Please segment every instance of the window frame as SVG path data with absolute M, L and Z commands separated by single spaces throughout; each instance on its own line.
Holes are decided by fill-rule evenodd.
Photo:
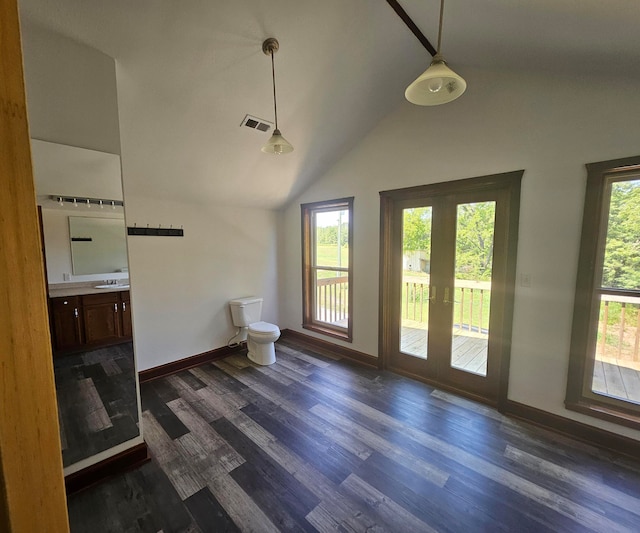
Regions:
M 605 293 L 628 294 L 638 292 L 621 289 L 605 289 L 601 286 L 612 183 L 623 181 L 635 176 L 640 176 L 640 156 L 587 164 L 587 179 L 573 316 L 570 354 L 565 405 L 569 409 L 640 430 L 640 405 L 593 392 L 592 385 L 599 318 L 600 295 Z
M 347 197 L 338 199 L 301 204 L 302 234 L 302 299 L 303 317 L 302 328 L 346 341 L 352 343 L 353 305 L 353 211 L 354 197 Z M 346 209 L 349 213 L 348 228 L 348 268 L 342 267 L 323 267 L 315 264 L 314 252 L 315 248 L 315 213 Z M 344 269 L 347 273 L 348 281 L 348 296 L 347 301 L 348 311 L 346 328 L 317 320 L 314 315 L 315 303 L 314 274 L 317 269 L 340 270 Z

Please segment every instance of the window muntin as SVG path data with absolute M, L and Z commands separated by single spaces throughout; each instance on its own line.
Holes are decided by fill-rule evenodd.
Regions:
M 352 217 L 353 197 L 339 200 L 302 205 L 303 237 L 303 327 L 329 335 L 351 340 L 352 236 Z
M 566 405 L 570 408 L 634 427 L 640 427 L 640 157 L 630 160 L 590 165 L 584 214 L 580 261 L 579 265 Z

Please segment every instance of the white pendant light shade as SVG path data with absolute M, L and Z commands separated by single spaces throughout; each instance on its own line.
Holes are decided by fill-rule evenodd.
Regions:
M 276 94 L 274 55 L 279 49 L 279 44 L 276 38 L 268 38 L 263 42 L 262 47 L 263 52 L 271 58 L 272 71 L 273 91 L 275 126 L 274 132 L 271 137 L 261 149 L 262 152 L 270 154 L 280 155 L 292 152 L 294 148 L 282 135 L 278 127 L 277 101 Z
M 413 82 L 405 91 L 405 96 L 408 101 L 416 105 L 429 106 L 444 104 L 453 101 L 465 92 L 467 85 L 464 79 L 448 67 L 441 53 L 442 34 L 444 10 L 444 0 L 441 0 L 437 50 L 428 69 Z
M 425 106 L 437 105 L 447 103 L 459 97 L 465 92 L 467 85 L 465 80 L 449 68 L 444 60 L 437 53 L 428 69 L 413 82 L 408 87 L 405 92 L 406 99 L 413 104 Z
M 293 146 L 283 137 L 278 129 L 275 129 L 273 134 L 266 144 L 262 147 L 261 151 L 265 153 L 273 154 L 278 155 L 289 153 L 293 151 Z

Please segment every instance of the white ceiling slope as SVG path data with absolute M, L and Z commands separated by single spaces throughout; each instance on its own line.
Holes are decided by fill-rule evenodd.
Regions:
M 276 208 L 282 207 L 322 175 L 369 132 L 382 117 L 404 102 L 404 89 L 428 64 L 430 57 L 384 0 L 139 0 L 20 0 L 23 17 L 111 55 L 117 63 L 122 153 L 127 193 L 194 202 Z M 634 0 L 446 0 L 443 50 L 447 59 L 463 76 L 465 66 L 511 69 L 538 69 L 571 75 L 640 76 L 640 1 Z M 275 57 L 280 129 L 296 150 L 283 157 L 262 154 L 259 149 L 269 136 L 238 126 L 246 113 L 273 121 L 270 61 L 260 50 L 263 39 L 274 35 L 282 45 Z M 401 4 L 434 45 L 437 40 L 438 0 L 399 0 Z M 429 108 L 415 108 L 428 119 Z

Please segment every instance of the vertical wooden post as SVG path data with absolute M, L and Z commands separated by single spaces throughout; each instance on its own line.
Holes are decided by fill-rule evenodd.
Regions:
M 0 165 L 0 300 L 2 307 L 0 332 L 0 532 L 65 532 L 69 530 L 65 496 L 52 360 L 46 303 L 46 294 L 32 171 L 24 86 L 17 0 L 0 0 Z
M 406 282 L 406 291 L 405 312 L 405 316 L 408 320 L 409 316 L 409 284 L 410 283 Z
M 640 305 L 637 309 L 637 323 L 635 333 L 635 339 L 633 356 L 632 361 L 639 361 L 638 353 L 639 355 L 640 337 Z
M 622 354 L 623 345 L 624 341 L 625 319 L 626 306 L 626 302 L 622 302 L 621 307 L 621 321 L 619 334 L 618 349 L 618 358 L 620 358 Z
M 609 302 L 610 301 L 604 300 L 604 307 L 603 328 L 601 348 L 601 357 L 605 357 L 606 353 L 605 348 L 606 350 L 606 340 L 608 320 Z

